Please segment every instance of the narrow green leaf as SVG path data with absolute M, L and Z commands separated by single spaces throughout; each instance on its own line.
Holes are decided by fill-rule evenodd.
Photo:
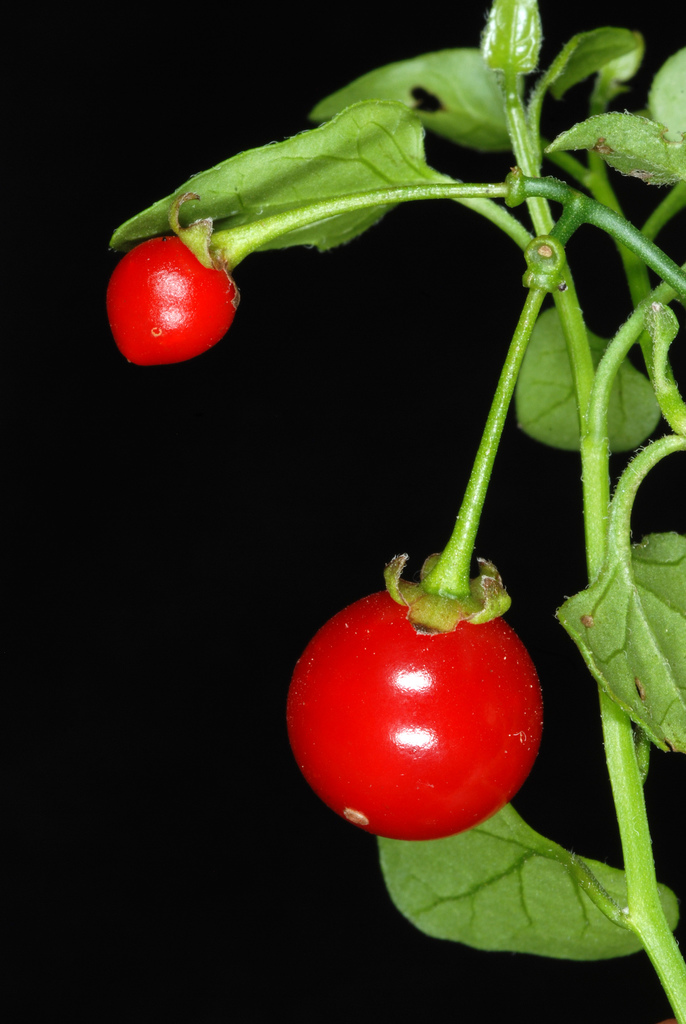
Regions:
M 587 589 L 566 601 L 557 613 L 561 623 L 577 644 L 586 662 L 597 681 L 660 748 L 686 752 L 686 536 L 669 533 L 650 535 L 632 549 L 630 562 L 611 553 L 601 573 Z
M 567 851 L 532 830 L 509 805 L 485 823 L 457 836 L 435 841 L 413 842 L 379 839 L 381 867 L 389 893 L 397 908 L 420 930 L 433 937 L 460 942 L 478 949 L 519 952 L 573 960 L 596 960 L 628 955 L 641 948 L 635 934 L 610 920 L 589 898 L 585 864 L 620 917 L 627 900 L 624 872 L 595 861 L 574 859 Z M 678 921 L 678 904 L 673 892 L 661 885 L 660 896 L 672 929 Z
M 665 125 L 640 116 L 615 111 L 591 117 L 559 135 L 546 149 L 546 153 L 564 150 L 586 149 L 596 152 L 611 166 L 626 175 L 636 177 L 655 185 L 673 184 L 681 180 L 686 180 L 686 145 L 683 134 L 668 137 Z
M 668 129 L 668 138 L 678 140 L 678 135 L 686 134 L 686 48 L 683 48 L 669 58 L 655 76 L 650 91 L 648 104 L 651 117 L 656 121 L 666 125 Z
M 280 143 L 243 152 L 185 182 L 177 190 L 116 229 L 109 245 L 116 249 L 128 249 L 147 238 L 169 232 L 169 211 L 174 199 L 188 190 L 197 193 L 201 200 L 185 202 L 179 214 L 182 226 L 201 218 L 212 218 L 215 230 L 229 229 L 320 200 L 386 186 L 450 180 L 432 169 L 425 163 L 422 124 L 416 115 L 400 103 L 374 101 L 351 106 L 329 123 Z M 324 250 L 348 241 L 374 224 L 392 207 L 384 206 L 336 216 L 281 237 L 264 248 L 279 248 L 294 245 L 312 245 Z
M 314 122 L 327 120 L 352 103 L 370 99 L 382 99 L 399 101 L 416 111 L 426 128 L 460 145 L 482 151 L 501 151 L 510 149 L 502 95 L 493 72 L 486 66 L 478 49 L 462 48 L 425 54 L 409 60 L 389 64 L 362 76 L 318 103 L 309 116 Z
M 681 396 L 668 359 L 669 349 L 678 333 L 679 325 L 677 318 L 670 307 L 654 301 L 645 312 L 645 326 L 653 343 L 653 364 L 651 373 L 656 395 L 664 417 L 676 434 L 686 435 L 686 404 Z
M 520 373 L 515 393 L 515 407 L 519 426 L 531 437 L 550 446 L 567 450 L 580 450 L 579 423 L 572 375 L 562 327 L 556 309 L 548 309 L 540 316 L 533 331 Z M 649 380 L 626 359 L 622 364 L 613 384 L 608 411 L 608 435 L 611 450 L 616 452 L 636 449 L 652 433 L 660 419 L 660 409 Z M 598 364 L 608 342 L 589 331 L 589 339 L 594 365 Z
M 550 92 L 556 99 L 560 99 L 572 87 L 590 76 L 595 74 L 608 64 L 627 54 L 634 52 L 637 47 L 637 34 L 625 28 L 604 27 L 578 34 L 568 43 L 562 53 L 569 53 L 563 67 L 555 77 L 550 87 Z

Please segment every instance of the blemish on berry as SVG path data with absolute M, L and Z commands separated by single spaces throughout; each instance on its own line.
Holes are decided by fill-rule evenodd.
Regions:
M 343 812 L 344 817 L 353 824 L 364 827 L 369 825 L 369 819 L 360 811 L 350 808 L 345 808 Z

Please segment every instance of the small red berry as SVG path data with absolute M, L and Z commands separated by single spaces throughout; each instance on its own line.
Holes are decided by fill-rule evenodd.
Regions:
M 118 348 L 129 361 L 139 365 L 167 364 L 188 360 L 208 350 L 222 338 L 232 323 L 238 302 L 238 292 L 232 279 L 226 271 L 206 268 L 179 238 L 175 236 L 149 240 L 137 246 L 123 257 L 112 274 L 107 291 L 107 311 L 111 330 Z
M 419 634 L 407 620 L 407 610 L 383 591 L 356 602 L 330 619 L 310 642 L 295 668 L 288 696 L 288 733 L 295 759 L 313 790 L 338 814 L 367 832 L 401 840 L 425 840 L 450 836 L 478 825 L 501 809 L 513 797 L 528 776 L 538 752 L 542 729 L 542 699 L 536 670 L 522 642 L 509 625 L 499 618 L 477 625 L 461 621 L 451 633 Z

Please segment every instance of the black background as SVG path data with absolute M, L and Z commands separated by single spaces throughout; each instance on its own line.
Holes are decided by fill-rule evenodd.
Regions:
M 7 856 L 3 885 L 12 950 L 10 982 L 19 1020 L 35 1020 L 39 1004 L 76 1021 L 223 1023 L 284 1011 L 305 1020 L 440 1019 L 496 1021 L 508 1020 L 518 1006 L 537 1020 L 657 1023 L 669 1010 L 646 957 L 582 964 L 476 951 L 427 938 L 398 915 L 382 886 L 374 840 L 338 819 L 310 793 L 288 751 L 283 710 L 292 666 L 316 628 L 346 604 L 382 586 L 382 565 L 401 550 L 411 552 L 411 574 L 449 535 L 507 343 L 523 300 L 521 255 L 496 230 L 449 204 L 409 204 L 351 245 L 324 255 L 301 249 L 249 258 L 236 272 L 243 303 L 227 338 L 205 357 L 177 366 L 142 369 L 126 364 L 111 341 L 104 309 L 105 286 L 117 258 L 107 247 L 113 228 L 196 173 L 236 152 L 303 131 L 316 100 L 377 65 L 449 46 L 477 45 L 485 14 L 480 5 L 420 20 L 360 5 L 337 13 L 238 11 L 210 4 L 182 16 L 120 8 L 101 18 L 43 20 L 20 45 L 5 237 L 11 258 L 2 377 L 8 584 L 1 784 Z M 515 805 L 533 827 L 580 853 L 621 864 L 604 762 L 594 687 L 553 612 L 585 582 L 578 457 L 536 446 L 512 422 L 501 450 L 476 549 L 499 566 L 514 601 L 509 617 L 538 664 L 548 711 L 541 755 Z M 584 229 L 569 248 L 591 328 L 609 334 L 630 310 L 610 243 Z M 685 758 L 655 753 L 647 786 L 659 878 L 684 892 L 683 853 L 675 833 L 675 810 L 686 779 Z M 637 502 L 633 534 L 683 528 L 676 493 L 679 470 L 672 459 L 657 469 Z M 575 31 L 627 20 L 621 5 L 604 0 L 579 4 L 578 21 L 544 0 L 545 65 Z M 429 137 L 428 162 L 464 180 L 503 180 L 508 155 L 483 158 Z M 646 65 L 626 106 L 642 105 L 652 73 L 683 40 L 651 29 L 648 11 L 630 21 L 650 39 Z M 553 109 L 550 135 L 583 116 L 583 85 Z M 636 180 L 621 180 L 619 194 L 640 222 L 655 196 Z M 29 79 L 40 91 L 31 102 L 18 96 Z M 671 254 L 683 261 L 683 242 L 671 232 Z

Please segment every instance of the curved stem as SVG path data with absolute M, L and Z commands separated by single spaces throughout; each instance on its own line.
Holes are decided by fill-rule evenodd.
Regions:
M 532 288 L 528 294 L 502 370 L 453 533 L 436 564 L 423 580 L 423 587 L 426 592 L 456 597 L 467 597 L 470 593 L 470 568 L 474 544 L 495 458 L 522 360 L 546 292 L 544 288 Z
M 640 939 L 659 977 L 679 1022 L 686 1022 L 686 966 L 665 916 L 659 896 L 643 789 L 643 776 L 629 715 L 601 689 L 600 703 L 606 758 L 623 849 L 627 888 L 626 923 Z M 630 559 L 630 518 L 636 492 L 650 470 L 665 456 L 677 451 L 686 451 L 686 439 L 670 435 L 651 444 L 637 455 L 622 475 L 612 501 L 608 547 L 625 560 Z M 589 557 L 589 575 L 594 578 L 601 566 Z
M 678 451 L 686 451 L 686 437 L 671 434 L 651 443 L 637 454 L 626 468 L 617 485 L 611 506 L 611 513 L 608 537 L 613 550 L 620 553 L 625 559 L 630 559 L 630 521 L 634 500 L 639 487 L 649 472 L 666 456 Z
M 509 193 L 505 183 L 489 184 L 466 184 L 448 181 L 440 181 L 427 184 L 394 186 L 338 196 L 328 199 L 309 203 L 238 226 L 214 233 L 211 242 L 211 250 L 225 261 L 231 270 L 249 254 L 286 234 L 338 215 L 369 208 L 387 206 L 409 201 L 438 198 L 458 200 L 503 198 Z
M 610 498 L 609 449 L 607 435 L 607 412 L 612 388 L 617 372 L 627 354 L 643 333 L 644 315 L 647 301 L 667 302 L 674 298 L 674 290 L 662 282 L 652 293 L 648 300 L 640 305 L 622 326 L 609 344 L 596 370 L 591 390 L 589 394 L 585 426 L 581 436 L 581 449 L 586 507 L 585 531 L 589 572 L 598 571 L 603 563 L 607 547 L 607 512 Z

